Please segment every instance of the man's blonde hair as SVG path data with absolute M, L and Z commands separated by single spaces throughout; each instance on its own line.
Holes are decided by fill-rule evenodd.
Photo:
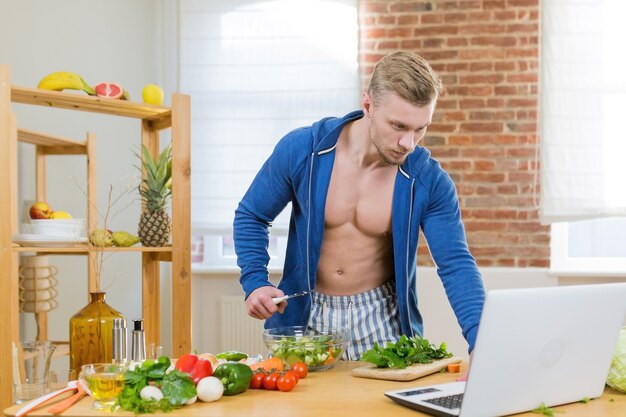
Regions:
M 386 92 L 392 91 L 411 103 L 421 106 L 428 105 L 437 99 L 442 87 L 442 82 L 439 76 L 431 67 L 426 60 L 416 53 L 408 52 L 395 52 L 384 57 L 376 64 L 368 85 L 367 92 L 376 104 Z

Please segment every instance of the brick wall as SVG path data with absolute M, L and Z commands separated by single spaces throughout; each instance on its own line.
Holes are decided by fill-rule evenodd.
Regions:
M 457 186 L 470 248 L 480 266 L 549 267 L 549 227 L 540 226 L 534 195 L 539 192 L 535 171 L 536 154 L 539 0 L 459 0 L 455 1 L 363 0 L 359 3 L 360 37 L 360 57 L 363 84 L 366 85 L 374 64 L 387 53 L 402 50 L 416 51 L 425 57 L 444 79 L 445 89 L 439 101 L 433 122 L 422 143 L 451 175 Z M 427 248 L 421 244 L 419 264 L 430 264 Z

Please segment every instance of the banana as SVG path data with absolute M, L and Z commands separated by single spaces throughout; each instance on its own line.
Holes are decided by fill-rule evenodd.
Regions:
M 96 95 L 95 90 L 84 81 L 82 77 L 77 74 L 70 72 L 55 72 L 48 75 L 41 80 L 38 85 L 38 88 L 43 89 L 60 91 L 66 89 L 81 90 L 90 95 Z

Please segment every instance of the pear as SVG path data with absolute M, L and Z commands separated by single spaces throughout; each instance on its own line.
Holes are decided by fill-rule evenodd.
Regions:
M 92 245 L 99 247 L 109 247 L 113 245 L 113 240 L 109 231 L 104 229 L 95 229 L 90 235 L 89 239 Z
M 140 241 L 139 237 L 125 231 L 117 231 L 112 233 L 112 240 L 114 245 L 118 247 L 128 247 L 132 246 L 136 244 Z

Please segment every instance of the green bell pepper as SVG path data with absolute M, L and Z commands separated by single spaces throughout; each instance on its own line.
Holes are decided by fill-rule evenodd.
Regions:
M 227 362 L 218 366 L 214 372 L 213 376 L 218 377 L 224 386 L 224 395 L 234 395 L 245 392 L 248 388 L 253 375 L 251 368 L 245 364 L 237 362 Z
M 248 355 L 245 353 L 237 351 L 225 351 L 227 352 L 222 352 L 217 354 L 216 357 L 219 359 L 224 359 L 228 361 L 239 361 L 242 359 L 247 359 Z

